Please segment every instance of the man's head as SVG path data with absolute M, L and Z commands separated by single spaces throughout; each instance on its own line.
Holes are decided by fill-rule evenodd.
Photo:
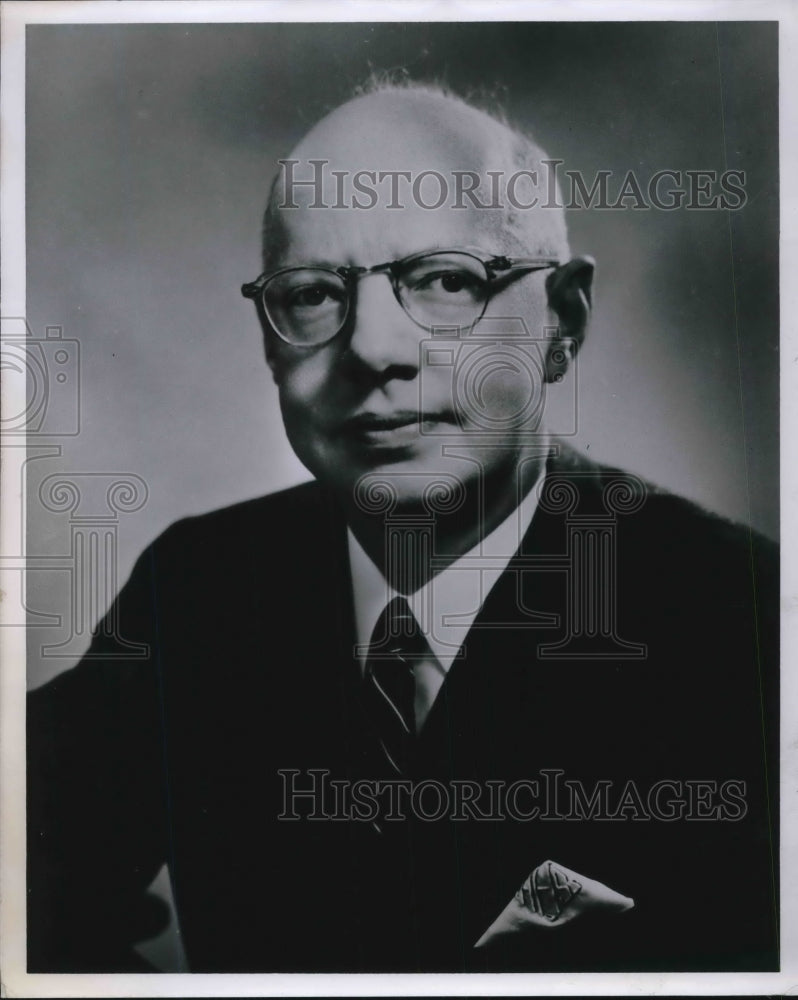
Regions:
M 324 117 L 295 148 L 274 185 L 264 224 L 264 274 L 312 265 L 328 272 L 289 271 L 269 283 L 261 316 L 266 331 L 266 355 L 279 390 L 286 431 L 298 456 L 314 475 L 351 504 L 357 484 L 366 473 L 382 474 L 405 504 L 415 504 L 436 477 L 455 477 L 467 490 L 481 482 L 484 495 L 515 488 L 517 469 L 546 450 L 540 419 L 546 384 L 562 377 L 586 330 L 593 264 L 586 258 L 571 261 L 562 210 L 542 206 L 555 197 L 546 190 L 542 151 L 500 121 L 454 97 L 428 87 L 389 87 L 355 98 Z M 436 257 L 371 273 L 355 272 L 429 251 L 460 251 L 470 256 Z M 480 181 L 473 197 L 464 193 L 476 175 Z M 321 186 L 292 184 L 313 175 Z M 534 194 L 541 206 L 525 209 Z M 341 279 L 330 272 L 350 268 Z M 505 185 L 516 174 L 513 191 Z

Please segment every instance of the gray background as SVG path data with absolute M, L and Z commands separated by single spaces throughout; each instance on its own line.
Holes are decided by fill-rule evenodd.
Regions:
M 274 387 L 266 370 L 254 312 L 238 287 L 259 272 L 259 218 L 274 164 L 324 111 L 338 103 L 372 70 L 407 68 L 415 78 L 441 78 L 461 93 L 494 93 L 516 123 L 529 129 L 549 153 L 590 178 L 599 170 L 612 170 L 617 182 L 631 168 L 644 180 L 659 169 L 745 169 L 749 202 L 743 211 L 572 211 L 568 218 L 572 249 L 598 258 L 596 311 L 578 373 L 578 444 L 592 456 L 617 463 L 775 537 L 778 533 L 778 218 L 777 24 L 499 24 L 167 25 L 32 26 L 27 28 L 27 319 L 37 335 L 53 324 L 81 343 L 81 432 L 60 440 L 61 456 L 30 463 L 28 500 L 29 554 L 69 553 L 70 516 L 45 512 L 38 500 L 38 484 L 53 472 L 131 472 L 150 488 L 146 506 L 119 519 L 118 577 L 121 584 L 140 550 L 173 520 L 307 479 L 284 438 Z M 28 573 L 28 608 L 63 615 L 62 628 L 30 628 L 29 683 L 34 687 L 75 660 L 42 656 L 40 646 L 68 637 L 71 598 L 68 572 L 42 569 Z

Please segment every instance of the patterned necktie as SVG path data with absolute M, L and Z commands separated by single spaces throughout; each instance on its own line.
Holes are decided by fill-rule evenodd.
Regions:
M 393 776 L 407 775 L 415 736 L 415 681 L 413 670 L 414 662 L 428 653 L 429 648 L 405 598 L 397 596 L 387 605 L 374 628 L 366 662 L 364 683 L 366 707 Z

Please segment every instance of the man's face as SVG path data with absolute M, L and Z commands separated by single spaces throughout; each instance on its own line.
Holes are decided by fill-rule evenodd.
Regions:
M 333 340 L 316 347 L 294 347 L 268 334 L 268 358 L 276 379 L 287 435 L 300 460 L 318 478 L 349 502 L 360 478 L 374 472 L 389 481 L 403 503 L 417 502 L 435 478 L 454 477 L 467 487 L 484 477 L 495 483 L 505 476 L 510 490 L 520 456 L 541 449 L 540 407 L 543 401 L 542 359 L 547 330 L 557 321 L 547 306 L 545 283 L 549 271 L 537 271 L 512 281 L 490 300 L 482 321 L 469 333 L 436 335 L 418 325 L 400 306 L 384 273 L 360 277 L 349 323 Z M 274 267 L 314 264 L 321 266 L 359 265 L 368 267 L 428 250 L 478 248 L 486 259 L 494 255 L 536 256 L 536 247 L 519 247 L 499 223 L 500 211 L 486 212 L 475 207 L 425 209 L 407 196 L 402 209 L 387 209 L 384 202 L 369 210 L 301 207 L 280 211 L 286 247 Z M 307 158 L 318 155 L 330 161 L 330 169 L 355 171 L 378 166 L 359 127 L 352 135 L 343 124 L 324 133 L 308 151 L 294 153 L 307 177 Z M 436 169 L 448 177 L 459 164 L 453 163 L 445 142 L 409 122 L 396 124 L 391 134 L 401 158 L 398 168 L 418 171 Z

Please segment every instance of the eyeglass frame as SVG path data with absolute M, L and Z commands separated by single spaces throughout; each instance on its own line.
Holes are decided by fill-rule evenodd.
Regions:
M 365 275 L 383 273 L 389 278 L 394 296 L 405 314 L 420 328 L 430 330 L 430 326 L 419 321 L 410 313 L 401 298 L 399 289 L 400 269 L 425 257 L 455 253 L 468 256 L 477 261 L 485 268 L 489 289 L 478 315 L 471 321 L 471 325 L 478 323 L 484 315 L 490 301 L 500 289 L 490 288 L 490 284 L 498 278 L 510 276 L 513 271 L 522 270 L 531 273 L 559 267 L 561 262 L 554 258 L 515 258 L 500 254 L 490 255 L 486 261 L 475 254 L 488 251 L 457 248 L 439 248 L 417 252 L 399 259 L 367 267 L 359 265 L 343 265 L 336 267 L 308 264 L 293 265 L 262 273 L 254 281 L 244 283 L 241 287 L 241 294 L 254 302 L 280 340 L 292 347 L 302 349 L 314 349 L 327 344 L 339 336 L 349 320 L 358 280 Z M 263 298 L 263 292 L 270 281 L 283 274 L 303 270 L 316 270 L 331 274 L 343 279 L 347 296 L 346 310 L 338 328 L 330 337 L 310 344 L 293 343 L 284 336 L 272 321 Z

